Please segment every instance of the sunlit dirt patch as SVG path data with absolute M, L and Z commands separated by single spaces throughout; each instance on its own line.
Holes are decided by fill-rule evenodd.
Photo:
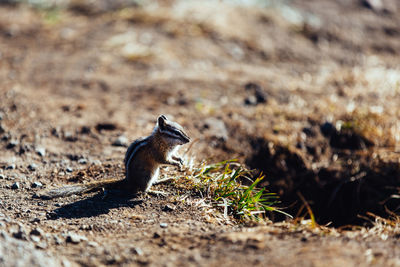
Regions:
M 368 224 L 364 214 L 368 212 L 387 218 L 392 212 L 398 213 L 400 205 L 399 195 L 400 167 L 397 154 L 386 149 L 370 148 L 373 144 L 364 137 L 346 128 L 345 132 L 334 130 L 333 134 L 323 136 L 323 127 L 314 127 L 302 130 L 309 134 L 305 140 L 293 147 L 261 138 L 251 139 L 253 153 L 247 160 L 247 165 L 264 173 L 266 177 L 263 185 L 273 192 L 280 193 L 283 204 L 287 206 L 287 211 L 293 215 L 302 216 L 307 214 L 299 195 L 302 195 L 311 207 L 318 223 L 339 226 L 351 224 Z

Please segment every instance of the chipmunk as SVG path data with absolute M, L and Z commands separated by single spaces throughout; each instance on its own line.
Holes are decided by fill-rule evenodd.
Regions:
M 36 196 L 45 199 L 49 199 L 68 196 L 74 194 L 83 193 L 103 188 L 119 188 L 133 195 L 139 192 L 144 192 L 149 191 L 150 187 L 158 178 L 160 165 L 164 164 L 168 164 L 181 167 L 183 163 L 182 159 L 175 155 L 178 146 L 190 142 L 190 139 L 183 129 L 178 123 L 168 120 L 165 115 L 160 115 L 153 131 L 148 137 L 136 139 L 128 148 L 124 160 L 126 179 L 108 179 L 85 184 L 67 186 L 37 193 Z

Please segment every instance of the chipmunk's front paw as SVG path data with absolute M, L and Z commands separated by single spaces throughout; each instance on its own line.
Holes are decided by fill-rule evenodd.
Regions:
M 183 169 L 183 163 L 184 163 L 182 159 L 179 157 L 174 156 L 171 158 L 175 161 L 173 165 L 177 166 L 181 172 Z

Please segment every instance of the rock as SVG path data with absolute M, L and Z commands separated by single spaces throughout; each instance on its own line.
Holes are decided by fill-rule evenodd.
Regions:
M 161 237 L 161 235 L 157 232 L 156 231 L 153 235 L 153 239 L 154 237 L 156 239 Z
M 128 145 L 128 139 L 123 135 L 119 136 L 112 144 L 114 146 L 118 146 L 127 147 Z
M 268 102 L 267 101 L 267 96 L 264 92 L 261 86 L 255 83 L 250 82 L 245 85 L 245 90 L 252 94 L 245 99 L 245 104 L 248 105 L 255 105 Z
M 88 225 L 84 224 L 85 225 L 81 225 L 79 229 L 82 230 L 88 231 L 93 229 L 93 226 L 92 225 Z
M 79 155 L 71 154 L 67 154 L 68 159 L 70 159 L 72 161 L 78 161 L 80 157 Z
M 31 187 L 34 188 L 39 188 L 43 186 L 43 184 L 39 182 L 36 181 L 32 183 Z
M 17 140 L 12 140 L 7 144 L 6 148 L 9 149 L 11 149 L 17 146 L 18 144 L 19 146 L 19 141 Z
M 69 232 L 67 236 L 66 241 L 67 242 L 75 244 L 81 243 L 79 242 L 83 241 L 87 241 L 87 238 L 84 236 L 83 236 L 73 233 Z
M 20 184 L 17 182 L 15 182 L 11 187 L 11 189 L 19 189 L 20 188 Z
M 41 147 L 37 147 L 35 150 L 35 151 L 39 156 L 44 157 L 46 155 L 46 151 L 45 148 Z
M 19 147 L 19 149 L 18 154 L 21 155 L 28 151 L 30 151 L 30 150 L 29 146 L 25 144 L 21 144 Z
M 162 210 L 165 211 L 169 212 L 170 211 L 174 211 L 176 208 L 177 207 L 171 204 L 168 204 L 164 206 Z
M 100 160 L 96 159 L 95 160 L 91 160 L 91 164 L 96 165 L 102 165 L 102 162 Z
M 55 128 L 52 128 L 51 130 L 51 134 L 56 137 L 58 137 L 56 138 L 60 137 L 59 131 L 60 133 L 59 129 Z
M 64 140 L 71 142 L 74 142 L 78 140 L 79 139 L 70 132 L 64 132 L 63 137 L 64 135 Z
M 99 247 L 99 244 L 98 243 L 93 241 L 89 241 L 88 244 L 88 246 L 93 247 Z
M 5 179 L 5 176 L 2 174 L 0 174 L 0 179 Z
M 117 125 L 113 123 L 109 123 L 105 122 L 106 123 L 99 123 L 95 126 L 96 130 L 100 132 L 100 131 L 104 130 L 111 131 L 115 130 L 119 127 Z
M 245 99 L 244 103 L 247 105 L 256 105 L 258 104 L 257 99 L 254 95 L 252 95 L 246 98 Z
M 87 134 L 91 133 L 91 131 L 90 127 L 86 126 L 83 126 L 81 129 L 81 133 L 83 134 Z
M 37 164 L 33 163 L 32 163 L 28 165 L 28 169 L 31 171 L 35 171 L 37 168 L 38 167 Z
M 73 170 L 71 167 L 67 167 L 66 170 L 66 172 L 70 173 L 74 171 Z
M 8 134 L 4 134 L 1 138 L 1 141 L 5 141 L 4 142 L 9 140 L 11 137 L 9 133 L 6 133 Z
M 30 235 L 30 239 L 35 243 L 41 242 L 40 241 L 40 237 L 36 235 L 32 235 L 31 237 Z
M 41 228 L 37 227 L 38 228 L 33 228 L 35 229 L 31 230 L 30 235 L 41 236 L 42 236 L 44 232 L 43 231 Z
M 40 223 L 40 219 L 39 218 L 35 218 L 31 220 L 30 223 Z
M 18 231 L 13 233 L 12 236 L 15 238 L 22 240 L 27 240 L 27 236 L 25 231 L 23 229 L 19 229 Z
M 222 141 L 226 141 L 228 138 L 228 132 L 226 128 L 225 124 L 221 119 L 213 118 L 209 118 L 207 119 L 206 119 L 203 126 L 204 132 L 207 135 L 215 137 L 222 140 Z
M 166 223 L 160 223 L 160 227 L 163 228 L 167 228 L 168 226 L 168 224 Z
M 7 170 L 11 169 L 15 169 L 16 167 L 16 165 L 14 164 L 10 164 L 8 165 L 7 165 L 5 169 Z
M 63 241 L 59 236 L 55 235 L 54 238 L 55 244 L 59 245 L 63 244 Z
M 88 161 L 84 158 L 80 158 L 78 161 L 79 164 L 86 164 L 87 162 Z
M 140 256 L 144 254 L 143 253 L 142 249 L 135 247 L 133 248 L 131 248 L 131 252 L 135 254 Z
M 364 6 L 371 9 L 375 11 L 382 11 L 384 7 L 382 0 L 362 0 L 362 2 L 363 6 Z
M 392 14 L 396 13 L 399 9 L 399 4 L 398 0 L 362 0 L 361 3 L 364 7 L 368 8 L 376 12 L 379 12 Z

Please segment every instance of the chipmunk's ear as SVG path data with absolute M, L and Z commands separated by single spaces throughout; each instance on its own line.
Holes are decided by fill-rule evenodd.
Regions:
M 163 115 L 160 115 L 158 118 L 158 125 L 161 130 L 164 130 L 165 128 L 165 126 L 166 122 L 164 122 L 168 119 Z

